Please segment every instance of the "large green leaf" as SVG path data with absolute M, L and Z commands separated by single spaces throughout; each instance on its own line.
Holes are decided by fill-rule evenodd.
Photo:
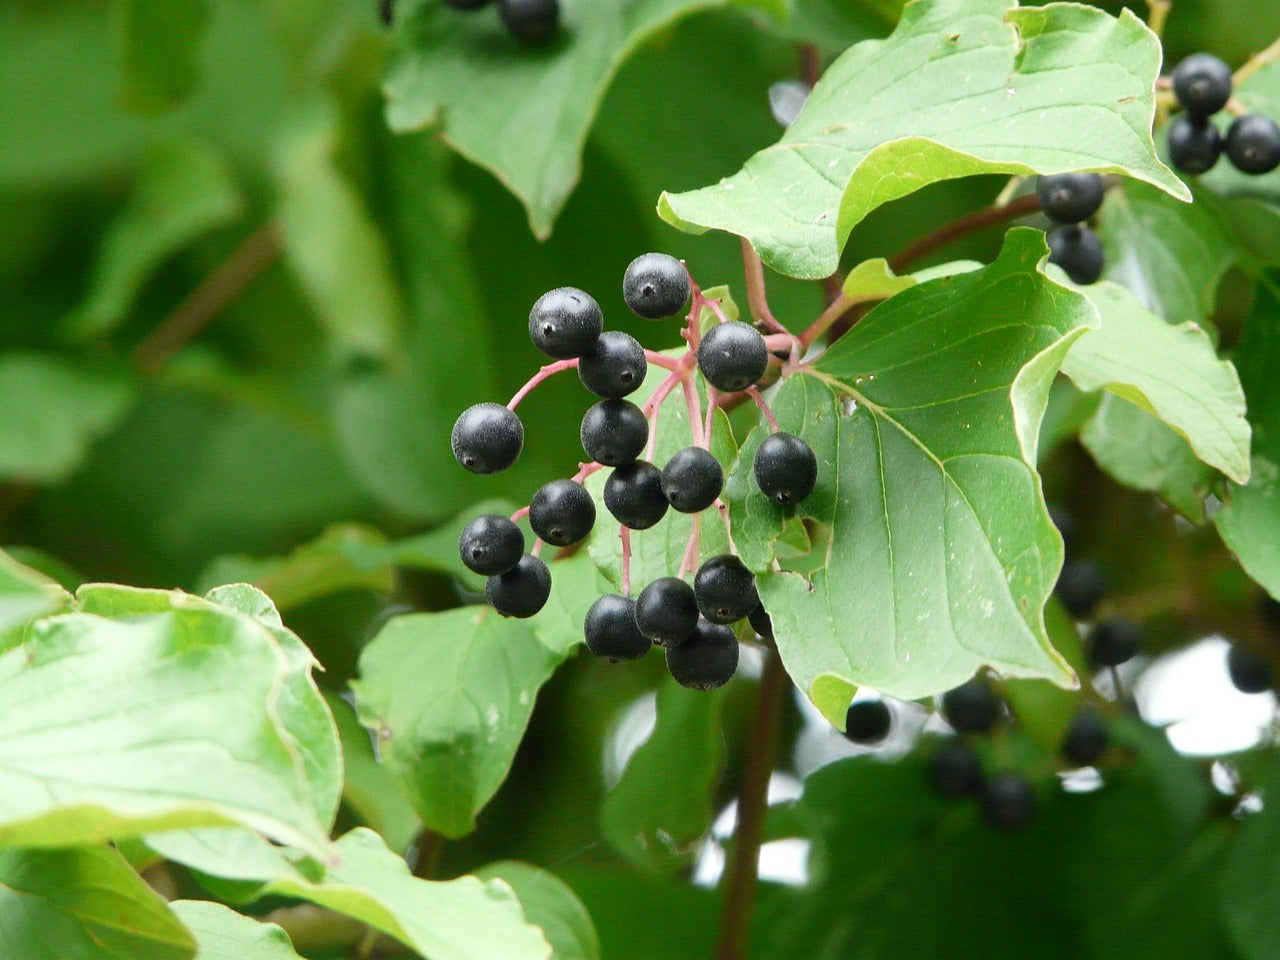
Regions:
M 46 614 L 51 613 L 69 604 L 71 598 L 52 581 L 17 562 L 7 553 L 0 551 L 0 636 L 7 634 Z
M 1154 109 L 1153 88 L 1161 57 L 1158 40 L 1127 10 L 1118 19 L 1092 7 L 1070 4 L 1018 9 L 1011 0 L 919 0 L 907 6 L 897 29 L 887 40 L 857 44 L 831 65 L 780 142 L 749 159 L 740 172 L 704 189 L 662 196 L 658 212 L 671 224 L 687 230 L 721 229 L 748 238 L 766 263 L 783 273 L 808 279 L 831 275 L 851 229 L 873 209 L 936 181 L 985 173 L 1052 173 L 1075 169 L 1121 173 L 1149 182 L 1182 199 L 1190 199 L 1184 184 L 1156 159 L 1150 133 Z
M 819 458 L 819 486 L 794 514 L 814 518 L 825 531 L 825 567 L 806 577 L 768 571 L 772 545 L 792 512 L 764 498 L 750 477 L 752 457 L 766 430 L 759 426 L 746 440 L 728 483 L 736 542 L 743 559 L 757 571 L 762 599 L 772 615 L 778 646 L 789 673 L 830 721 L 839 726 L 855 688 L 863 684 L 907 699 L 953 687 L 986 663 L 1006 675 L 1074 682 L 1074 675 L 1046 637 L 1041 611 L 1060 568 L 1063 546 L 1047 515 L 1035 465 L 1038 429 L 1052 378 L 1072 342 L 1098 319 L 1087 299 L 1047 278 L 1039 269 L 1047 247 L 1038 230 L 1010 231 L 999 259 L 985 270 L 926 282 L 883 302 L 815 362 L 810 375 L 792 376 L 773 401 L 780 428 L 805 436 Z
M 221 904 L 204 901 L 178 900 L 169 904 L 173 913 L 194 936 L 197 944 L 196 960 L 301 960 L 284 930 L 274 924 L 260 922 L 241 915 Z
M 601 954 L 599 940 L 590 915 L 571 889 L 551 871 L 516 861 L 503 861 L 486 866 L 475 873 L 481 880 L 500 879 L 509 885 L 517 894 L 527 920 L 542 929 L 552 948 L 552 960 L 600 960 Z
M 0 850 L 0 941 L 6 960 L 192 960 L 196 953 L 196 942 L 156 893 L 142 881 L 118 852 L 107 847 L 89 846 L 63 850 Z

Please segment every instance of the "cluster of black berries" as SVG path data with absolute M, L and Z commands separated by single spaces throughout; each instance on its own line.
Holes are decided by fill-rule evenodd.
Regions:
M 1075 283 L 1084 285 L 1096 282 L 1101 276 L 1105 261 L 1100 237 L 1085 223 L 1099 210 L 1103 197 L 1103 182 L 1098 174 L 1068 174 L 1040 177 L 1038 191 L 1042 211 L 1058 225 L 1048 232 L 1047 239 L 1050 250 L 1050 262 L 1062 268 Z
M 643 384 L 649 360 L 638 340 L 621 331 L 604 331 L 602 312 L 594 297 L 576 288 L 562 286 L 541 296 L 531 310 L 527 329 L 534 346 L 557 362 L 543 371 L 576 365 L 581 383 L 600 398 L 581 420 L 580 441 L 592 463 L 583 470 L 612 467 L 603 492 L 604 505 L 627 532 L 655 526 L 670 509 L 694 515 L 716 504 L 724 485 L 724 468 L 704 446 L 689 446 L 675 453 L 661 469 L 641 457 L 650 441 L 647 413 L 625 398 Z M 584 634 L 590 652 L 614 661 L 638 659 L 654 644 L 664 646 L 671 674 L 683 685 L 707 690 L 725 683 L 737 668 L 738 645 L 730 624 L 749 617 L 759 633 L 769 635 L 752 574 L 735 555 L 708 558 L 695 573 L 692 586 L 680 577 L 663 577 L 645 586 L 636 598 L 613 593 L 597 599 L 585 617 Z M 524 536 L 513 518 L 485 514 L 468 524 L 458 542 L 465 566 L 487 577 L 485 594 L 492 606 L 504 616 L 527 617 L 537 614 L 549 597 L 552 576 L 545 562 L 525 550 Z M 513 408 L 528 387 L 507 407 L 494 403 L 475 404 L 460 415 L 452 431 L 452 450 L 460 465 L 473 472 L 487 475 L 513 465 L 523 446 L 524 428 Z M 697 347 L 697 368 L 711 385 L 722 392 L 742 391 L 756 384 L 766 372 L 769 355 L 763 336 L 750 324 L 728 320 L 708 330 Z M 581 542 L 593 529 L 597 510 L 591 496 L 577 478 L 552 480 L 535 492 L 527 511 L 529 524 L 542 542 L 565 548 Z M 665 254 L 649 253 L 636 258 L 626 269 L 622 288 L 627 306 L 640 317 L 657 320 L 680 314 L 693 289 L 683 263 Z M 795 504 L 809 495 L 817 481 L 817 463 L 813 450 L 798 436 L 774 431 L 759 445 L 752 464 L 759 490 L 778 503 Z
M 1190 174 L 1201 174 L 1213 167 L 1224 150 L 1230 162 L 1239 170 L 1247 174 L 1265 174 L 1280 166 L 1280 127 L 1270 118 L 1260 114 L 1249 113 L 1236 117 L 1229 126 L 1224 140 L 1210 117 L 1226 106 L 1232 94 L 1232 75 L 1228 66 L 1220 59 L 1208 53 L 1196 53 L 1184 59 L 1173 72 L 1172 83 L 1175 95 L 1184 112 L 1169 124 L 1168 135 L 1170 160 L 1177 169 Z
M 560 13 L 558 0 L 497 0 L 499 18 L 509 32 L 516 38 L 524 42 L 537 43 L 548 40 L 554 36 L 558 30 Z M 493 0 L 443 0 L 447 6 L 463 11 L 474 11 L 489 5 Z M 384 24 L 390 26 L 394 17 L 395 0 L 379 0 L 379 14 Z

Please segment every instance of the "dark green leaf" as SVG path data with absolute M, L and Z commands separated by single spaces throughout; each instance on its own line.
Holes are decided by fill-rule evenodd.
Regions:
M 552 948 L 551 960 L 600 960 L 600 943 L 590 916 L 571 888 L 549 871 L 516 861 L 503 861 L 486 866 L 475 873 L 482 880 L 501 879 L 515 891 L 528 922 L 541 928 Z
M 119 12 L 124 54 L 125 98 L 129 105 L 140 112 L 152 112 L 171 107 L 191 93 L 199 78 L 198 48 L 210 19 L 211 7 L 209 0 L 124 0 Z

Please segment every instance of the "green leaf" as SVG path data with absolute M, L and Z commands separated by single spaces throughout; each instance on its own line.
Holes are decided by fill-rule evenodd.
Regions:
M 1043 680 L 1013 680 L 1002 685 L 1002 693 L 1020 729 L 1044 751 L 1050 755 L 1058 755 L 1073 714 L 1082 706 L 1082 699 L 1078 691 L 1069 691 Z M 1075 623 L 1056 599 L 1052 597 L 1044 609 L 1046 630 L 1053 646 L 1076 671 L 1087 672 L 1082 652 L 1079 631 Z
M 40 617 L 66 607 L 70 604 L 70 596 L 52 581 L 17 562 L 7 553 L 0 551 L 0 636 L 10 633 Z
M 15 960 L 123 960 L 130 957 L 151 960 L 191 960 L 196 954 L 196 942 L 161 899 L 131 868 L 119 853 L 107 847 L 89 846 L 63 850 L 0 850 L 0 937 L 6 957 Z
M 1070 685 L 1075 676 L 1046 637 L 1041 610 L 1060 569 L 1063 545 L 1047 514 L 1035 465 L 1038 430 L 1053 376 L 1074 339 L 1098 322 L 1088 300 L 1048 279 L 1040 270 L 1046 248 L 1040 231 L 1010 231 L 998 260 L 985 270 L 922 283 L 877 306 L 812 365 L 813 375 L 792 376 L 772 402 L 781 429 L 802 435 L 818 454 L 819 480 L 815 492 L 794 511 L 766 500 L 751 480 L 751 459 L 767 428 L 759 426 L 745 441 L 726 488 L 739 553 L 754 570 L 787 670 L 827 719 L 839 727 L 854 690 L 862 684 L 907 700 L 953 687 L 986 663 L 1006 676 L 1043 678 Z M 827 528 L 826 566 L 810 576 L 768 571 L 773 542 L 793 512 Z
M 173 913 L 194 936 L 197 944 L 196 960 L 301 960 L 285 931 L 275 924 L 260 922 L 241 915 L 221 904 L 205 901 L 177 900 L 168 904 Z
M 191 93 L 199 80 L 198 49 L 211 16 L 210 0 L 125 0 L 118 11 L 124 55 L 124 95 L 127 103 L 140 112 L 149 113 L 171 107 Z
M 1127 10 L 1118 18 L 1075 3 L 1018 9 L 1008 0 L 920 0 L 905 7 L 900 25 L 888 39 L 856 45 L 831 65 L 780 142 L 748 159 L 742 171 L 709 188 L 662 196 L 658 213 L 672 225 L 695 233 L 715 228 L 748 238 L 765 262 L 781 273 L 809 279 L 831 275 L 851 229 L 876 207 L 937 181 L 986 173 L 1032 174 L 1082 170 L 1120 173 L 1147 181 L 1184 200 L 1191 197 L 1182 182 L 1156 159 L 1150 133 L 1154 111 L 1153 86 L 1162 59 L 1158 40 Z
M 601 829 L 612 847 L 633 863 L 652 874 L 670 875 L 691 863 L 714 817 L 713 796 L 724 760 L 724 744 L 720 718 L 723 688 L 709 693 L 688 690 L 667 677 L 658 688 L 656 725 L 650 736 L 632 755 L 617 785 L 607 794 L 601 809 Z
M 108 431 L 126 410 L 133 398 L 132 384 L 126 376 L 110 371 L 84 368 L 62 358 L 34 353 L 11 352 L 0 355 L 0 477 L 35 483 L 50 483 L 63 479 L 79 468 L 97 438 Z
M 1274 800 L 1280 795 L 1280 774 L 1274 771 L 1268 781 L 1265 795 L 1268 801 L 1262 811 L 1254 815 L 1243 825 L 1230 847 L 1222 874 L 1220 902 L 1224 919 L 1235 946 L 1246 960 L 1272 960 L 1280 949 L 1280 932 L 1270 920 L 1280 908 L 1280 813 Z
M 876 258 L 858 263 L 849 273 L 842 286 L 843 295 L 853 303 L 870 302 L 886 299 L 917 284 L 918 280 L 910 275 L 898 277 L 884 258 Z
M 601 954 L 599 941 L 592 919 L 571 888 L 549 871 L 516 861 L 501 861 L 478 870 L 475 875 L 482 880 L 500 879 L 512 888 L 519 899 L 527 920 L 542 929 L 552 948 L 552 960 L 600 960 Z

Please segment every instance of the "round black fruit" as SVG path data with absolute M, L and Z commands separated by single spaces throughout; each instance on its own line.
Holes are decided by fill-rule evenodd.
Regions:
M 635 614 L 635 603 L 632 599 L 615 594 L 608 594 L 597 599 L 588 610 L 584 622 L 584 633 L 586 644 L 592 654 L 616 662 L 640 659 L 650 649 L 651 643 L 637 628 Z
M 1125 618 L 1117 617 L 1100 623 L 1093 628 L 1086 637 L 1084 648 L 1086 658 L 1092 667 L 1097 668 L 1117 666 L 1126 662 L 1138 653 L 1141 642 L 1141 632 L 1136 624 Z
M 1217 57 L 1207 53 L 1195 53 L 1183 59 L 1174 70 L 1172 76 L 1173 89 L 1178 102 L 1187 112 L 1200 118 L 1206 118 L 1222 109 L 1230 98 L 1232 91 L 1232 74 L 1227 64 Z
M 709 559 L 702 564 L 694 577 L 694 591 L 699 609 L 705 618 L 715 624 L 728 624 L 747 617 L 760 603 L 753 576 L 737 556 L 723 554 Z
M 1246 114 L 1235 119 L 1227 130 L 1225 149 L 1228 157 L 1234 166 L 1244 173 L 1258 175 L 1268 173 L 1280 166 L 1280 127 L 1268 117 L 1258 114 Z
M 642 590 L 636 601 L 635 616 L 638 628 L 643 635 L 654 643 L 667 646 L 678 645 L 690 637 L 698 624 L 699 613 L 693 589 L 687 582 L 675 577 L 663 577 L 652 582 Z
M 1069 614 L 1078 619 L 1086 618 L 1099 603 L 1105 591 L 1105 582 L 1101 572 L 1095 564 L 1089 561 L 1072 561 L 1065 563 L 1055 587 L 1055 591 L 1060 601 Z
M 1271 688 L 1273 681 L 1270 670 L 1266 662 L 1253 651 L 1232 645 L 1229 649 L 1227 657 L 1227 665 L 1230 678 L 1234 686 L 1242 692 L 1250 694 L 1262 693 Z
M 606 466 L 616 466 L 636 460 L 643 451 L 649 437 L 649 427 L 641 408 L 624 399 L 606 399 L 598 402 L 588 409 L 581 422 L 580 439 L 584 450 L 589 458 Z
M 756 450 L 753 461 L 753 473 L 758 487 L 769 499 L 784 505 L 795 504 L 805 499 L 814 489 L 817 479 L 817 461 L 813 450 L 806 441 L 790 433 L 776 432 L 765 438 Z
M 976 677 L 942 695 L 941 709 L 943 716 L 956 731 L 963 733 L 983 733 L 989 731 L 1001 717 L 1002 703 L 1000 698 L 985 680 Z
M 1033 787 L 1022 775 L 1011 772 L 1002 772 L 987 778 L 980 788 L 980 805 L 982 814 L 988 823 L 1001 828 L 1012 829 L 1024 826 L 1033 819 L 1035 811 L 1035 797 Z
M 629 308 L 639 316 L 653 320 L 668 318 L 682 312 L 691 292 L 689 275 L 682 263 L 673 257 L 660 253 L 646 253 L 633 260 L 625 272 L 623 283 L 624 300 Z
M 593 499 L 582 485 L 572 480 L 558 479 L 544 484 L 534 495 L 530 503 L 529 518 L 531 527 L 542 540 L 555 546 L 569 546 L 583 540 L 594 526 L 596 511 Z
M 1096 213 L 1103 199 L 1103 184 L 1100 175 L 1091 173 L 1067 173 L 1041 177 L 1038 186 L 1038 193 L 1043 212 L 1051 219 L 1061 224 L 1074 224 L 1087 220 Z
M 982 771 L 978 755 L 972 746 L 959 739 L 952 738 L 944 741 L 935 749 L 928 762 L 928 778 L 933 789 L 944 796 L 957 797 L 976 792 L 982 784 Z
M 1189 114 L 1182 114 L 1172 120 L 1168 128 L 1168 144 L 1170 159 L 1175 168 L 1187 174 L 1201 174 L 1212 168 L 1219 159 L 1222 149 L 1222 138 L 1216 126 L 1208 119 L 1195 117 Z
M 887 735 L 891 727 L 892 717 L 889 707 L 881 700 L 867 700 L 852 703 L 846 713 L 846 723 L 844 735 L 853 742 L 863 744 L 871 744 L 881 742 Z
M 482 515 L 469 522 L 463 529 L 459 538 L 459 551 L 462 562 L 473 572 L 487 576 L 504 573 L 516 566 L 524 552 L 525 543 L 523 534 L 517 525 L 507 517 L 496 515 Z
M 528 618 L 539 612 L 546 603 L 550 593 L 551 583 L 550 571 L 544 562 L 530 554 L 525 554 L 515 567 L 505 573 L 487 578 L 485 589 L 486 598 L 496 611 L 504 616 L 520 618 Z
M 527 43 L 537 43 L 544 42 L 555 35 L 559 24 L 559 0 L 498 0 L 498 10 L 500 18 L 509 32 L 518 39 Z
M 722 465 L 708 450 L 698 447 L 686 447 L 675 453 L 663 468 L 661 474 L 661 484 L 663 492 L 672 508 L 683 513 L 697 513 L 712 505 L 723 490 L 724 478 Z
M 666 661 L 672 677 L 683 686 L 698 690 L 709 690 L 721 686 L 731 678 L 737 669 L 739 657 L 739 645 L 733 632 L 727 627 L 700 620 L 691 636 L 679 645 L 668 645 L 666 649 Z
M 1072 717 L 1062 743 L 1061 752 L 1066 759 L 1077 767 L 1091 766 L 1099 760 L 1105 751 L 1108 744 L 1109 737 L 1107 728 L 1097 711 L 1090 708 L 1083 708 Z
M 761 334 L 748 324 L 738 321 L 730 321 L 713 327 L 704 335 L 697 352 L 698 366 L 706 380 L 719 390 L 726 392 L 741 391 L 757 383 L 766 371 L 768 363 L 768 350 Z
M 748 622 L 759 637 L 771 643 L 775 642 L 772 620 L 769 614 L 762 605 L 758 605 L 748 616 Z
M 599 396 L 607 398 L 620 398 L 628 395 L 638 389 L 644 381 L 647 365 L 643 348 L 635 338 L 622 331 L 606 331 L 581 355 L 578 368 L 580 380 L 587 389 Z
M 602 312 L 597 302 L 586 292 L 574 287 L 560 287 L 543 294 L 535 303 L 529 314 L 528 331 L 533 344 L 542 352 L 553 359 L 568 359 L 580 356 L 591 347 L 599 337 L 603 328 Z
M 664 516 L 668 508 L 668 502 L 662 490 L 661 474 L 650 462 L 637 460 L 616 467 L 607 480 L 604 489 L 604 499 L 606 506 L 618 522 L 633 530 L 642 530 L 653 526 Z
M 1096 233 L 1085 225 L 1059 226 L 1046 235 L 1050 251 L 1049 261 L 1062 268 L 1073 282 L 1082 285 L 1092 284 L 1101 277 L 1105 261 L 1102 245 Z
M 515 412 L 497 403 L 487 402 L 471 406 L 458 417 L 451 434 L 452 451 L 459 464 L 471 472 L 479 474 L 491 474 L 509 468 L 519 457 L 524 441 L 523 425 Z

